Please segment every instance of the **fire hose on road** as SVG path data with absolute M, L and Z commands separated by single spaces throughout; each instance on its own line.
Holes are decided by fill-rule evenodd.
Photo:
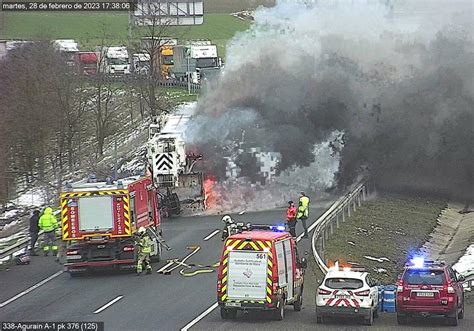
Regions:
M 209 265 L 198 264 L 192 263 L 185 263 L 189 258 L 197 253 L 202 248 L 199 246 L 188 246 L 187 249 L 191 249 L 193 251 L 182 259 L 175 259 L 167 260 L 167 264 L 165 266 L 158 270 L 158 273 L 161 273 L 165 275 L 170 275 L 172 271 L 173 271 L 181 267 L 183 267 L 179 272 L 179 274 L 185 277 L 190 277 L 205 273 L 210 273 L 214 272 L 219 265 L 219 262 Z M 190 272 L 189 270 L 196 268 L 198 269 Z

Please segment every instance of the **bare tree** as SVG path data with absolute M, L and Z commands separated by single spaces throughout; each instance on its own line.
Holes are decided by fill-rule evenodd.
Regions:
M 160 85 L 160 81 L 164 79 L 163 75 L 165 74 L 162 68 L 162 58 L 161 54 L 162 48 L 169 44 L 171 40 L 169 36 L 171 21 L 170 19 L 162 16 L 160 10 L 154 2 L 144 2 L 138 8 L 138 13 L 142 26 L 135 27 L 134 32 L 134 39 L 138 40 L 138 44 L 133 45 L 135 49 L 148 55 L 150 68 L 143 79 L 137 84 L 141 98 L 140 102 L 144 102 L 150 118 L 153 120 L 163 112 L 166 112 L 172 105 L 164 93 Z
M 107 45 L 107 41 L 111 39 L 107 35 L 105 26 L 104 25 L 100 49 L 101 55 L 99 56 L 98 71 L 92 85 L 90 97 L 94 105 L 93 110 L 94 115 L 95 137 L 97 145 L 97 156 L 101 158 L 104 154 L 105 139 L 112 133 L 111 129 L 113 120 L 113 100 L 120 88 L 119 84 L 110 79 L 104 69 L 105 61 L 104 50 Z

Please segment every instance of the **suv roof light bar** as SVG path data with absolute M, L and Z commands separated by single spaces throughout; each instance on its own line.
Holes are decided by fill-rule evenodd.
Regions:
M 404 265 L 407 267 L 426 267 L 435 266 L 439 266 L 441 267 L 446 265 L 445 261 L 426 260 L 423 260 L 421 264 L 422 265 L 417 265 L 417 263 L 413 263 L 411 260 Z

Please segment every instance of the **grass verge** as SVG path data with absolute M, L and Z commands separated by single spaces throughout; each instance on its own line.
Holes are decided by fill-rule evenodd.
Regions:
M 395 282 L 404 265 L 408 256 L 419 248 L 429 239 L 429 235 L 436 226 L 438 214 L 447 206 L 446 201 L 436 198 L 413 196 L 403 196 L 392 194 L 381 194 L 376 198 L 365 203 L 342 224 L 329 239 L 325 252 L 325 258 L 330 261 L 354 262 L 359 264 L 372 274 L 380 282 L 389 284 Z M 368 259 L 364 256 L 389 259 L 381 262 Z
M 192 94 L 194 93 L 188 94 L 188 92 L 187 91 L 181 88 L 167 88 L 164 93 L 166 94 L 168 98 L 172 100 L 177 104 L 179 104 L 189 102 L 197 101 L 198 97 L 198 94 Z
M 82 50 L 92 49 L 101 44 L 102 37 L 106 38 L 109 44 L 126 44 L 128 33 L 128 13 L 92 13 L 70 12 L 65 13 L 51 12 L 28 12 L 22 13 L 9 12 L 3 14 L 0 26 L 0 39 L 74 39 L 80 43 Z M 208 39 L 219 46 L 220 57 L 225 57 L 225 47 L 228 40 L 234 36 L 236 32 L 245 30 L 250 26 L 250 22 L 240 20 L 227 14 L 205 14 L 203 25 L 180 27 L 170 27 L 165 33 L 170 36 L 183 40 L 200 39 Z

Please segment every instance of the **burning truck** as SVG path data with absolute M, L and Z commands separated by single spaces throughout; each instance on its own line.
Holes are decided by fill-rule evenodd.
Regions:
M 160 203 L 164 216 L 178 215 L 184 210 L 195 212 L 203 211 L 216 203 L 217 198 L 213 191 L 216 185 L 217 179 L 212 172 L 216 166 L 217 160 L 203 159 L 203 155 L 194 151 L 200 143 L 190 143 L 186 136 L 194 117 L 194 105 L 190 104 L 173 114 L 162 115 L 155 124 L 151 124 L 149 128 L 149 139 L 147 143 L 147 158 L 148 170 L 159 193 Z M 264 151 L 250 142 L 244 142 L 244 134 L 239 141 L 230 142 L 231 146 L 221 155 L 223 168 L 221 172 L 225 174 L 225 178 L 218 178 L 233 181 L 241 177 L 248 177 L 251 182 L 263 185 L 271 183 L 278 174 L 278 168 L 281 158 L 281 153 Z M 212 163 L 211 169 L 203 170 L 207 168 L 203 163 Z
M 194 171 L 194 166 L 203 156 L 188 152 L 184 136 L 188 122 L 191 118 L 191 115 L 180 113 L 171 115 L 162 115 L 159 119 L 157 124 L 151 124 L 149 128 L 149 139 L 147 145 L 148 169 L 152 176 L 154 185 L 158 189 L 162 207 L 165 216 L 177 215 L 181 213 L 182 209 L 205 210 L 205 192 L 203 184 L 203 173 L 198 171 Z

